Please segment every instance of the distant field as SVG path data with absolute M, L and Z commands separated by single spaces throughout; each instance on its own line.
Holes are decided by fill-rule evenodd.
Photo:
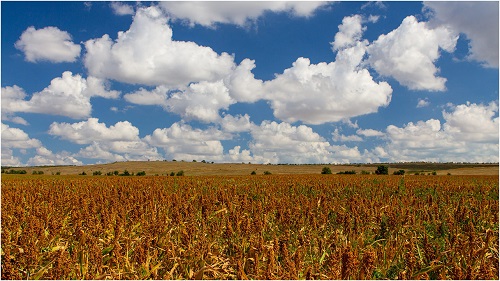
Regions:
M 265 170 L 275 174 L 320 174 L 324 166 L 329 167 L 334 174 L 339 172 L 355 170 L 358 174 L 364 171 L 373 173 L 379 164 L 341 165 L 323 165 L 319 164 L 311 165 L 273 165 L 233 163 L 214 163 L 216 164 L 197 162 L 167 161 L 130 161 L 128 162 L 118 162 L 106 164 L 102 164 L 79 166 L 54 166 L 32 167 L 4 168 L 2 169 L 26 170 L 27 174 L 31 174 L 35 171 L 41 171 L 46 175 L 50 175 L 58 173 L 62 175 L 77 175 L 84 172 L 88 175 L 92 175 L 95 171 L 99 171 L 104 175 L 107 173 L 117 171 L 121 173 L 126 170 L 131 173 L 137 173 L 143 171 L 148 175 L 168 175 L 173 172 L 184 171 L 184 175 L 190 176 L 199 175 L 247 175 L 254 171 L 258 174 L 263 174 Z M 499 168 L 498 164 L 466 164 L 444 163 L 396 163 L 392 164 L 383 164 L 389 166 L 389 173 L 399 170 L 405 170 L 407 174 L 413 174 L 416 172 L 427 174 L 435 171 L 439 175 L 446 175 L 449 173 L 453 175 L 499 175 Z

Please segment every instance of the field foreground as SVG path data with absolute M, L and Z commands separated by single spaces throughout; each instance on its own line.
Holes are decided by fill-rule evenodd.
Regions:
M 498 198 L 498 176 L 420 176 L 321 175 L 194 176 L 190 177 L 148 176 L 140 177 L 24 176 L 2 175 L 1 220 L 1 278 L 6 279 L 276 279 L 499 279 Z

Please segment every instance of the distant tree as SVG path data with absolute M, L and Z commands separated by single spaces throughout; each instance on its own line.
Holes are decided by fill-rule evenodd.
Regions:
M 394 171 L 394 173 L 392 174 L 397 175 L 404 175 L 405 174 L 405 170 L 397 170 L 399 171 Z
M 139 172 L 135 175 L 138 176 L 145 176 L 146 174 L 146 172 L 144 171 L 140 171 L 142 172 Z
M 194 159 L 193 161 L 192 159 L 192 162 L 196 162 L 198 161 Z
M 388 175 L 388 166 L 384 165 L 380 165 L 379 167 L 378 165 L 376 172 L 375 170 L 375 174 L 380 175 Z
M 264 175 L 271 175 L 272 173 L 268 171 L 264 171 Z
M 356 174 L 356 171 L 354 170 L 350 170 L 352 171 L 345 171 L 341 172 L 343 171 L 336 173 L 339 174 Z
M 175 176 L 175 172 L 171 172 L 170 175 L 171 176 Z
M 257 174 L 256 171 L 252 171 L 251 174 L 252 175 L 256 175 Z
M 178 171 L 176 175 L 177 176 L 184 176 L 184 171 L 182 170 L 180 171 Z
M 94 171 L 93 174 L 95 176 L 100 175 L 103 173 L 100 171 Z
M 321 174 L 332 174 L 332 172 L 330 168 L 331 167 L 323 167 Z

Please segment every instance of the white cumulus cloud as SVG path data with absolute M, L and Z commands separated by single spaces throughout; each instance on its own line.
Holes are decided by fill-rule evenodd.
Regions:
M 90 116 L 92 109 L 90 98 L 97 96 L 107 98 L 117 98 L 121 92 L 115 91 L 109 91 L 106 82 L 100 79 L 93 77 L 83 78 L 78 74 L 73 75 L 70 71 L 66 71 L 59 77 L 53 79 L 50 85 L 41 91 L 33 94 L 29 100 L 25 100 L 26 96 L 25 91 L 16 85 L 2 88 L 2 114 L 20 112 L 39 113 L 65 116 L 76 119 L 84 118 Z
M 312 64 L 308 58 L 299 58 L 294 62 L 292 67 L 277 75 L 275 79 L 264 82 L 264 90 L 276 117 L 290 123 L 301 121 L 308 124 L 320 124 L 328 122 L 336 122 L 348 118 L 376 112 L 379 107 L 387 106 L 391 99 L 392 89 L 388 83 L 374 81 L 368 70 L 360 67 L 366 47 L 364 42 L 358 42 L 356 46 L 340 50 L 337 54 L 335 62 Z
M 244 59 L 224 80 L 225 85 L 227 86 L 230 92 L 231 97 L 240 102 L 254 102 L 262 98 L 264 94 L 263 89 L 263 81 L 255 78 L 251 70 L 256 67 L 254 60 Z
M 390 161 L 425 161 L 446 162 L 450 161 L 463 162 L 498 162 L 499 145 L 498 144 L 499 132 L 498 113 L 498 106 L 495 101 L 487 105 L 469 103 L 456 106 L 451 112 L 443 111 L 443 117 L 445 121 L 442 125 L 438 119 L 430 119 L 426 121 L 411 122 L 402 127 L 391 125 L 386 128 L 388 140 L 385 150 L 389 155 Z
M 213 127 L 204 130 L 196 128 L 192 128 L 190 125 L 183 123 L 174 123 L 169 128 L 155 129 L 152 134 L 145 137 L 144 140 L 152 146 L 164 148 L 167 158 L 172 158 L 178 160 L 184 160 L 188 161 L 195 160 L 220 161 L 223 157 L 223 148 L 221 140 L 230 139 L 232 136 Z
M 293 126 L 285 122 L 279 123 L 275 122 L 263 121 L 260 126 L 256 126 L 251 132 L 252 140 L 249 145 L 250 150 L 256 158 L 265 163 L 329 163 L 331 159 L 329 149 L 330 144 L 322 137 L 313 131 L 310 127 L 303 125 L 297 126 Z
M 381 75 L 394 78 L 401 84 L 413 90 L 420 90 L 443 91 L 446 89 L 445 84 L 446 78 L 437 76 L 439 69 L 433 64 L 440 58 L 440 49 L 449 52 L 453 52 L 458 38 L 455 32 L 445 26 L 431 28 L 426 22 L 418 22 L 414 16 L 407 16 L 398 28 L 386 34 L 381 35 L 369 46 L 367 51 L 369 55 L 368 63 Z
M 39 147 L 41 148 L 37 148 L 37 155 L 36 155 L 28 160 L 27 165 L 32 166 L 43 166 L 64 165 L 82 165 L 83 163 L 72 156 L 71 153 L 67 152 L 54 153 L 50 150 L 44 147 Z
M 123 96 L 125 100 L 131 103 L 142 105 L 158 105 L 166 108 L 166 101 L 168 97 L 169 88 L 161 85 L 150 91 L 143 88 L 141 88 L 135 92 L 126 94 Z
M 338 128 L 336 128 L 332 134 L 332 140 L 336 142 L 358 142 L 363 141 L 363 138 L 359 137 L 361 136 L 354 135 L 350 135 L 348 136 L 341 134 Z
M 158 153 L 156 148 L 150 146 L 139 137 L 139 129 L 127 121 L 121 121 L 108 127 L 105 123 L 100 123 L 97 118 L 89 118 L 88 120 L 75 123 L 61 123 L 53 122 L 50 126 L 48 133 L 76 144 L 89 144 L 89 146 L 81 149 L 75 156 L 94 159 L 98 159 L 110 161 L 137 160 L 158 160 L 163 158 Z
M 355 15 L 344 18 L 341 25 L 338 26 L 339 32 L 336 33 L 334 41 L 332 44 L 334 52 L 335 51 L 343 48 L 355 46 L 357 42 L 361 40 L 362 33 L 367 28 L 362 26 L 362 17 L 359 15 Z
M 249 22 L 254 21 L 267 11 L 274 12 L 289 12 L 292 16 L 303 17 L 309 17 L 320 7 L 328 5 L 328 2 L 316 1 L 289 2 L 283 1 L 270 1 L 230 2 L 216 2 L 208 1 L 198 2 L 182 1 L 174 2 L 170 1 L 160 2 L 160 5 L 172 18 L 188 22 L 192 27 L 196 24 L 210 27 L 214 27 L 218 23 L 234 24 L 245 27 Z
M 1 141 L 2 149 L 10 149 L 14 148 L 21 149 L 37 148 L 42 146 L 41 142 L 37 139 L 30 138 L 27 133 L 22 130 L 17 128 L 13 128 L 7 125 L 2 123 L 1 136 Z
M 209 47 L 200 46 L 193 42 L 185 41 L 176 41 L 172 39 L 172 30 L 167 23 L 167 19 L 157 7 L 152 6 L 147 8 L 139 8 L 133 18 L 133 22 L 128 30 L 124 32 L 118 32 L 118 37 L 114 42 L 107 34 L 99 38 L 85 41 L 86 52 L 84 62 L 90 74 L 95 77 L 111 79 L 132 84 L 157 85 L 165 85 L 171 87 L 181 87 L 193 82 L 207 81 L 214 82 L 228 75 L 234 67 L 233 57 L 226 53 L 218 54 Z
M 134 13 L 134 8 L 130 5 L 126 4 L 122 2 L 111 2 L 110 6 L 112 9 L 114 14 L 119 15 L 133 15 Z
M 239 115 L 235 116 L 230 115 L 226 115 L 220 120 L 220 124 L 224 132 L 234 133 L 235 132 L 246 132 L 250 131 L 254 128 L 255 124 L 250 121 L 250 116 L 247 114 L 243 115 Z
M 22 34 L 19 40 L 15 43 L 15 47 L 23 52 L 26 60 L 30 62 L 47 61 L 58 63 L 63 62 L 74 62 L 79 57 L 81 50 L 81 46 L 72 42 L 71 36 L 68 32 L 59 30 L 57 27 L 50 26 L 38 30 L 31 26 L 26 29 Z
M 88 120 L 76 123 L 61 123 L 53 122 L 50 126 L 48 133 L 62 138 L 78 144 L 89 144 L 96 141 L 134 141 L 139 140 L 139 129 L 127 121 L 118 122 L 108 128 L 105 123 L 99 123 L 98 118 L 89 118 Z
M 419 97 L 418 102 L 416 107 L 419 108 L 426 107 L 430 105 L 430 103 L 427 98 L 423 99 L 420 99 Z
M 444 129 L 451 134 L 457 140 L 480 142 L 490 142 L 488 143 L 498 142 L 499 138 L 499 121 L 498 116 L 494 117 L 498 114 L 498 105 L 496 102 L 492 102 L 487 105 L 477 104 L 468 102 L 468 103 L 459 105 L 453 108 L 453 111 L 449 112 L 443 111 L 443 118 L 447 121 L 444 125 Z
M 362 135 L 366 137 L 381 137 L 385 135 L 384 133 L 377 130 L 371 129 L 359 129 L 355 132 L 359 135 Z
M 43 146 L 39 139 L 30 138 L 28 134 L 19 128 L 14 128 L 2 123 L 1 138 L 2 155 L 1 157 L 2 165 L 23 166 L 25 165 L 18 157 L 14 156 L 14 150 L 19 151 L 25 154 L 27 149 L 35 149 L 35 155 L 28 160 L 27 165 L 35 166 L 46 165 L 81 165 L 82 163 L 73 157 L 67 152 L 54 153 Z
M 180 115 L 185 120 L 198 120 L 206 123 L 217 122 L 220 118 L 219 111 L 222 109 L 227 109 L 230 105 L 235 103 L 235 100 L 229 95 L 229 91 L 222 81 L 222 80 L 214 82 L 208 82 L 204 81 L 189 85 L 186 90 L 172 93 L 165 102 L 167 110 Z
M 465 34 L 470 41 L 469 46 L 469 59 L 483 62 L 485 66 L 498 68 L 499 58 L 499 3 L 494 1 L 473 1 L 433 2 L 424 2 L 424 5 L 434 11 L 434 16 L 433 20 L 438 24 L 449 26 L 456 32 Z

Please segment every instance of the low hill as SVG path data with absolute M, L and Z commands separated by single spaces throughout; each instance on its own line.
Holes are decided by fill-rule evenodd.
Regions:
M 447 175 L 448 173 L 454 175 L 499 175 L 499 164 L 478 164 L 438 163 L 400 163 L 378 164 L 336 165 L 332 164 L 270 165 L 261 164 L 229 163 L 214 163 L 194 162 L 172 161 L 129 161 L 125 162 L 117 162 L 105 164 L 101 164 L 78 166 L 50 166 L 28 167 L 2 167 L 2 171 L 17 170 L 25 170 L 27 174 L 31 174 L 35 171 L 41 171 L 46 175 L 58 174 L 65 175 L 76 175 L 84 173 L 91 176 L 94 172 L 99 171 L 103 174 L 117 172 L 122 173 L 126 170 L 131 173 L 135 174 L 143 171 L 148 175 L 169 175 L 173 172 L 183 171 L 185 176 L 198 175 L 248 175 L 254 171 L 258 174 L 262 174 L 267 171 L 273 174 L 317 174 L 321 173 L 323 167 L 329 167 L 335 175 L 335 173 L 355 170 L 358 174 L 363 171 L 372 173 L 376 170 L 378 165 L 385 165 L 389 166 L 389 175 L 398 170 L 405 170 L 407 174 L 428 174 L 434 171 L 439 175 Z

